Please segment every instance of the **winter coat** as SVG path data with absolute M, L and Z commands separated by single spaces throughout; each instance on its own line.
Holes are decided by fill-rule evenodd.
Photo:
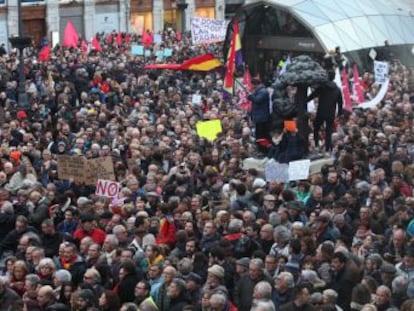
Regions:
M 343 103 L 341 90 L 339 88 L 333 81 L 329 81 L 329 82 L 322 86 L 316 89 L 306 100 L 309 101 L 317 97 L 319 98 L 318 107 L 317 111 L 316 118 L 332 120 L 335 118 L 336 107 L 338 111 L 338 115 L 342 115 L 342 109 Z
M 235 287 L 235 291 L 234 300 L 235 304 L 240 311 L 250 311 L 252 305 L 253 297 L 253 291 L 256 284 L 261 281 L 266 281 L 270 284 L 274 283 L 270 278 L 263 274 L 258 280 L 252 280 L 248 274 L 240 278 L 238 282 Z
M 270 105 L 269 100 L 270 102 L 269 94 L 266 88 L 262 84 L 251 94 L 247 98 L 252 101 L 252 105 L 251 116 L 253 123 L 264 123 L 269 122 L 271 118 L 270 109 L 269 110 Z

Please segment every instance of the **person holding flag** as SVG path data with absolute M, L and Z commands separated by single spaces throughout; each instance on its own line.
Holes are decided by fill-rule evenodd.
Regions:
M 254 124 L 255 128 L 255 136 L 257 144 L 258 150 L 260 153 L 265 154 L 267 153 L 267 147 L 261 142 L 266 141 L 270 142 L 270 136 L 269 131 L 271 120 L 271 114 L 269 104 L 269 93 L 266 88 L 261 82 L 258 78 L 253 78 L 251 82 L 254 89 L 253 93 L 249 94 L 247 98 L 252 102 L 251 114 L 251 118 Z

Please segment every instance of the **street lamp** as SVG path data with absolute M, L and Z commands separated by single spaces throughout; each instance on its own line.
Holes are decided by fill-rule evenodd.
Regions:
M 188 5 L 185 0 L 178 0 L 176 4 L 178 9 L 179 9 L 181 17 L 181 32 L 184 33 L 185 31 L 186 18 L 185 17 L 185 10 L 187 9 Z
M 19 108 L 27 110 L 29 107 L 27 94 L 25 88 L 26 81 L 24 70 L 24 55 L 23 50 L 27 47 L 31 45 L 31 38 L 23 35 L 23 24 L 21 14 L 21 0 L 18 0 L 18 7 L 17 5 L 18 11 L 18 36 L 9 38 L 9 40 L 13 48 L 17 48 L 19 51 L 19 64 L 18 71 L 19 75 L 18 96 L 18 102 L 17 104 Z

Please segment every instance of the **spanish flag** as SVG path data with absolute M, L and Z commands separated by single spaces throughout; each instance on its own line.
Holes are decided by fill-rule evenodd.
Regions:
M 239 26 L 237 18 L 233 22 L 233 30 L 232 37 L 228 54 L 226 66 L 226 72 L 224 82 L 224 89 L 230 94 L 234 94 L 234 77 L 236 66 L 240 66 L 242 64 L 241 43 L 240 37 Z
M 159 69 L 180 70 L 201 71 L 206 72 L 210 71 L 222 66 L 221 62 L 211 54 L 204 54 L 206 55 L 197 56 L 193 58 L 189 59 L 185 61 L 181 64 L 151 64 L 145 65 L 144 69 Z

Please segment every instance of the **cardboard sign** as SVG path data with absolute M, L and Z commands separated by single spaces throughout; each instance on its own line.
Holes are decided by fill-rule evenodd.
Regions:
M 108 157 L 100 157 L 87 160 L 87 165 L 85 168 L 85 184 L 90 185 L 95 185 L 98 179 L 115 180 L 115 177 L 112 159 L 109 155 Z
M 221 42 L 225 40 L 228 22 L 224 20 L 211 19 L 205 18 L 195 17 L 191 19 L 191 27 L 192 41 L 194 45 L 201 44 L 207 44 L 217 42 Z
M 84 183 L 85 164 L 86 160 L 83 156 L 79 156 L 75 155 L 76 156 L 64 155 L 57 155 L 58 178 L 62 180 L 68 180 L 72 179 L 76 183 Z
M 74 182 L 78 183 L 82 183 L 86 185 L 96 185 L 98 179 L 103 179 L 114 180 L 115 178 L 114 170 L 111 156 L 88 159 L 82 156 L 59 155 L 57 158 L 58 174 L 58 178 L 62 180 L 68 180 L 73 179 Z
M 118 197 L 121 186 L 120 183 L 114 181 L 108 180 L 98 179 L 98 181 L 96 185 L 96 189 L 95 194 L 99 196 L 109 197 L 114 198 Z

